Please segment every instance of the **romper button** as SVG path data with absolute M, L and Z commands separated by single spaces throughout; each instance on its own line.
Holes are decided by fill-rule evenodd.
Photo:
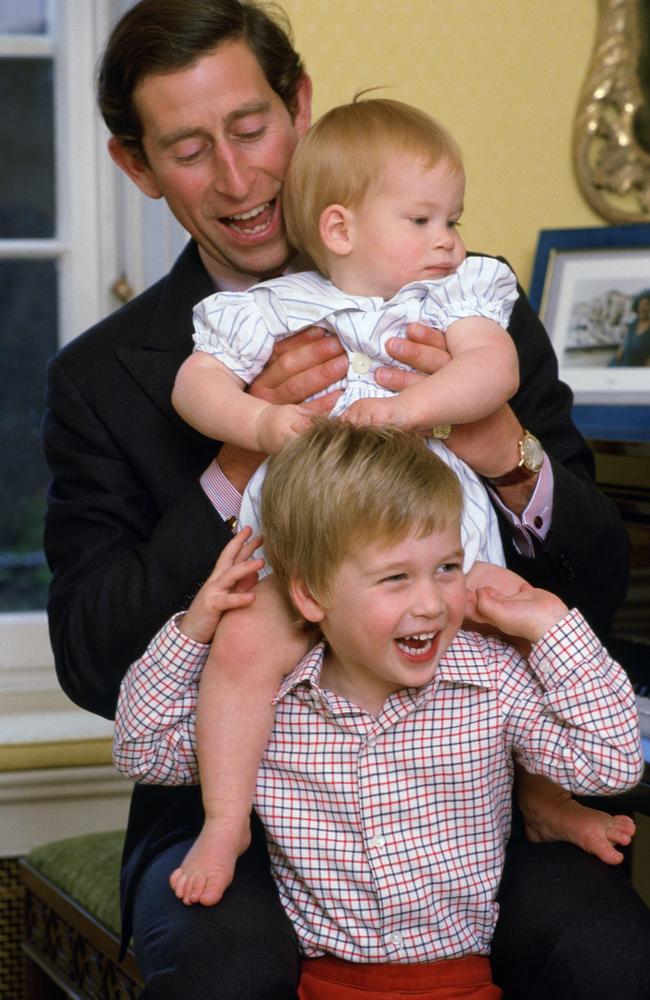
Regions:
M 351 366 L 353 371 L 357 374 L 364 374 L 368 372 L 370 368 L 370 359 L 364 354 L 357 352 L 351 353 Z

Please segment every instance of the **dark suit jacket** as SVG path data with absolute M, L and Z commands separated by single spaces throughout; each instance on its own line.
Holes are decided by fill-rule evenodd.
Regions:
M 50 363 L 44 445 L 52 476 L 45 535 L 46 551 L 53 573 L 49 607 L 50 630 L 60 684 L 74 702 L 91 711 L 112 718 L 122 676 L 168 617 L 188 604 L 231 534 L 205 497 L 197 479 L 215 455 L 217 446 L 185 425 L 171 408 L 170 396 L 176 370 L 192 348 L 192 306 L 214 290 L 191 242 L 167 277 L 64 348 Z M 555 484 L 552 528 L 541 553 L 533 560 L 520 558 L 504 530 L 507 563 L 534 584 L 558 592 L 569 606 L 579 606 L 599 632 L 624 595 L 627 579 L 627 548 L 623 526 L 613 506 L 594 485 L 592 456 L 570 419 L 571 393 L 558 381 L 556 360 L 550 343 L 521 290 L 509 328 L 519 352 L 521 387 L 512 404 L 522 424 L 538 436 L 552 459 Z M 125 850 L 124 886 L 128 897 L 143 863 L 165 845 L 197 831 L 202 818 L 197 789 L 139 786 L 134 793 Z

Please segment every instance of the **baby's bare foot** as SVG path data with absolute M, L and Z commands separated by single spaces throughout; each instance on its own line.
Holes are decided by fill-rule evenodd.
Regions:
M 549 800 L 542 809 L 525 810 L 525 829 L 528 839 L 534 842 L 551 841 L 567 841 L 594 855 L 604 862 L 613 865 L 620 864 L 624 856 L 614 845 L 628 846 L 637 830 L 633 820 L 625 815 L 611 815 L 604 811 L 585 806 L 568 796 L 564 798 L 558 797 L 552 804 Z
M 187 905 L 198 903 L 207 906 L 215 905 L 220 899 L 232 880 L 237 859 L 250 844 L 250 829 L 247 823 L 243 830 L 220 817 L 206 818 L 202 831 L 180 866 L 170 875 L 170 884 L 177 897 Z

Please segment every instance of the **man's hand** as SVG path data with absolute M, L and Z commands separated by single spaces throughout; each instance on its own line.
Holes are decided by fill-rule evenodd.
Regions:
M 341 394 L 339 390 L 328 393 L 324 391 L 346 375 L 348 365 L 347 358 L 337 338 L 315 326 L 276 343 L 274 351 L 265 368 L 247 389 L 251 394 L 273 404 L 301 404 L 313 414 L 328 414 Z M 265 458 L 265 454 L 249 452 L 225 443 L 219 453 L 219 464 L 222 471 L 236 489 L 242 492 L 255 470 Z M 325 393 L 317 399 L 305 403 L 307 397 L 321 392 Z
M 493 414 L 479 421 L 455 425 L 445 443 L 453 452 L 480 476 L 487 478 L 496 478 L 513 470 L 519 461 L 518 443 L 523 433 L 523 428 L 509 406 L 505 404 Z M 398 392 L 427 375 L 436 374 L 450 359 L 444 336 L 438 331 L 429 329 L 420 324 L 411 324 L 407 329 L 408 339 L 391 338 L 386 345 L 389 354 L 397 360 L 413 367 L 416 371 L 410 372 L 395 368 L 379 368 L 376 373 L 377 383 Z M 502 502 L 518 516 L 524 511 L 535 489 L 538 476 L 532 475 L 526 480 L 512 485 L 495 488 Z
M 430 375 L 441 369 L 451 359 L 447 349 L 445 337 L 440 331 L 429 328 L 419 323 L 414 323 L 407 326 L 407 338 L 390 338 L 386 343 L 387 351 L 392 358 L 414 369 L 414 373 L 393 367 L 379 367 L 375 374 L 378 384 L 393 391 L 399 392 L 408 386 L 416 383 L 421 377 L 419 373 Z

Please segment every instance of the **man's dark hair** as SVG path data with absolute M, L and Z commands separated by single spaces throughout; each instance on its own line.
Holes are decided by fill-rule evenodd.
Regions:
M 141 0 L 117 22 L 108 40 L 97 74 L 97 93 L 99 109 L 110 132 L 146 162 L 142 141 L 143 129 L 133 103 L 133 90 L 146 75 L 176 71 L 188 67 L 226 41 L 244 41 L 256 57 L 270 86 L 280 96 L 293 118 L 296 110 L 297 88 L 304 71 L 300 57 L 294 49 L 290 24 L 282 11 L 271 3 L 263 5 L 235 0 Z

